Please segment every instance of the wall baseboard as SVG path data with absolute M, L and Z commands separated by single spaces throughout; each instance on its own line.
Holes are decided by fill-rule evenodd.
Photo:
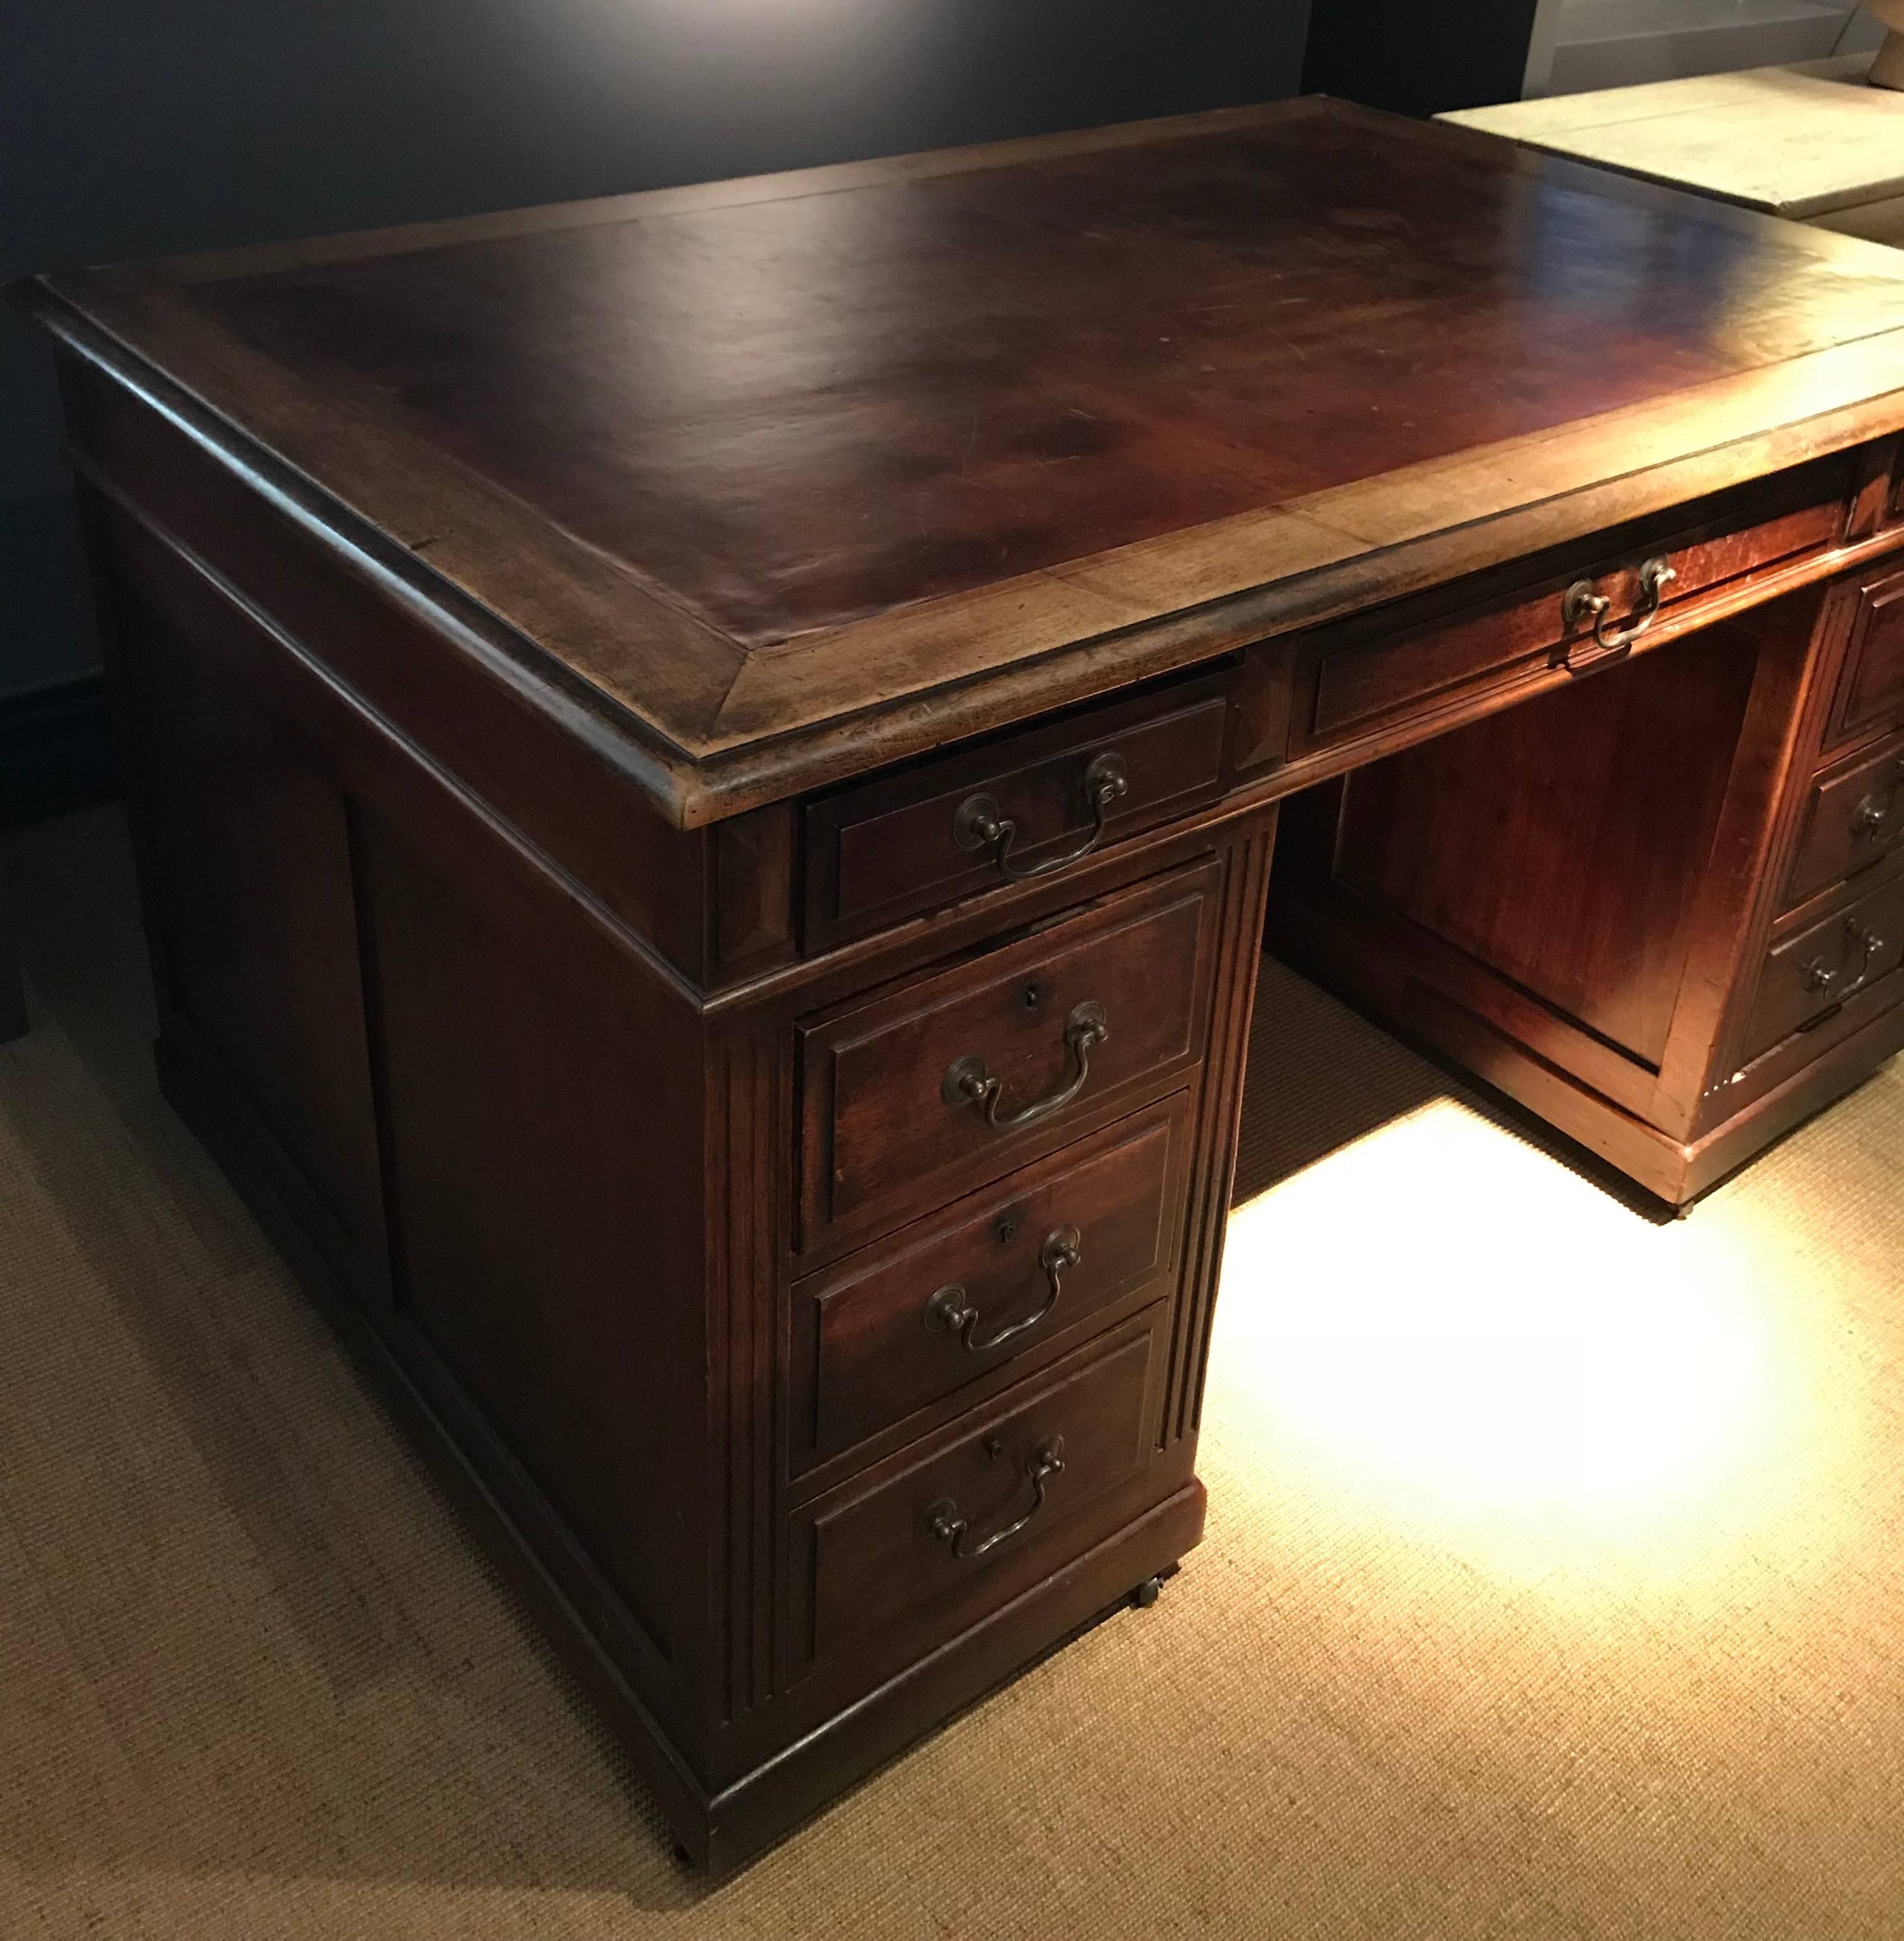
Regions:
M 121 786 L 103 675 L 96 671 L 0 695 L 0 827 L 15 827 L 81 808 L 120 793 Z

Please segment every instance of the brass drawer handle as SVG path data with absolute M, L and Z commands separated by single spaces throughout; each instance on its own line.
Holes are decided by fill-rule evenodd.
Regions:
M 1846 943 L 1844 961 L 1835 969 L 1826 967 L 1822 958 L 1814 958 L 1800 966 L 1805 975 L 1805 989 L 1825 995 L 1836 992 L 1838 1001 L 1857 992 L 1869 978 L 1873 962 L 1887 947 L 1881 936 L 1854 914 L 1844 919 Z M 1855 976 L 1851 974 L 1854 954 L 1858 962 Z M 1848 977 L 1851 981 L 1839 988 L 1841 980 Z
M 942 1083 L 942 1097 L 949 1105 L 978 1105 L 988 1125 L 995 1130 L 1010 1130 L 1025 1126 L 1062 1109 L 1079 1096 L 1089 1078 L 1090 1050 L 1108 1039 L 1108 1020 L 1103 1005 L 1089 1000 L 1074 1007 L 1067 1021 L 1064 1036 L 1076 1069 L 1062 1088 L 1013 1113 L 1001 1113 L 1002 1082 L 989 1075 L 984 1059 L 976 1053 L 962 1056 L 949 1067 Z
M 962 802 L 955 815 L 952 833 L 959 848 L 970 851 L 996 848 L 995 864 L 1001 876 L 1013 882 L 1032 880 L 1068 867 L 1091 854 L 1105 837 L 1110 806 L 1128 792 L 1127 771 L 1123 758 L 1114 753 L 1097 756 L 1086 769 L 1083 779 L 1085 797 L 1094 817 L 1093 830 L 1072 849 L 1032 865 L 1014 863 L 1011 854 L 1019 833 L 1016 821 L 1001 815 L 997 799 L 989 793 L 975 794 Z
M 1882 791 L 1875 790 L 1861 799 L 1852 814 L 1851 828 L 1854 841 L 1869 840 L 1875 845 L 1889 842 L 1904 824 L 1904 757 L 1899 758 L 1892 779 Z
M 1604 653 L 1587 662 L 1566 662 L 1570 671 L 1585 671 L 1627 654 L 1634 642 L 1646 632 L 1661 610 L 1665 588 L 1679 576 L 1664 556 L 1646 559 L 1638 570 L 1642 596 L 1625 630 L 1609 627 L 1607 618 L 1612 604 L 1609 598 L 1597 592 L 1592 581 L 1583 579 L 1569 586 L 1563 598 L 1562 616 L 1565 631 L 1570 633 L 1591 619 L 1594 637 Z
M 1081 1236 L 1077 1227 L 1068 1225 L 1053 1230 L 1047 1239 L 1039 1255 L 1039 1264 L 1048 1280 L 1049 1295 L 1038 1311 L 981 1340 L 975 1337 L 980 1312 L 970 1304 L 963 1284 L 952 1283 L 937 1290 L 927 1305 L 924 1320 L 929 1328 L 958 1334 L 967 1353 L 986 1353 L 1038 1327 L 1050 1313 L 1061 1295 L 1062 1273 L 1077 1264 L 1081 1257 Z
M 956 1502 L 951 1497 L 939 1499 L 926 1511 L 928 1530 L 933 1538 L 949 1545 L 954 1556 L 963 1561 L 976 1560 L 1018 1535 L 1030 1524 L 1045 1504 L 1047 1481 L 1064 1471 L 1062 1436 L 1053 1438 L 1035 1450 L 1025 1462 L 1025 1472 L 1035 1493 L 1031 1505 L 1024 1514 L 974 1542 L 970 1541 L 970 1523 L 958 1515 Z M 986 1444 L 987 1453 L 995 1459 L 1004 1452 L 1003 1443 L 994 1438 Z

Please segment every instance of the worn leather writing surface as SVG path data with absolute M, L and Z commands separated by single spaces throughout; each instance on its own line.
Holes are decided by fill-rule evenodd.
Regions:
M 1691 202 L 1646 209 L 1466 151 L 1436 157 L 1352 122 L 1307 117 L 1197 139 L 331 264 L 202 286 L 198 301 L 244 342 L 484 477 L 750 646 L 989 583 L 1678 390 L 1867 328 L 1872 289 L 1840 277 L 1808 289 L 1805 250 L 1716 222 Z M 1904 324 L 1904 285 L 1888 292 L 1892 321 Z
M 491 613 L 696 765 L 1126 635 L 1071 690 L 1129 677 L 1145 628 L 1196 614 L 1180 656 L 1368 601 L 1375 557 L 1414 579 L 1511 558 L 1518 541 L 1487 526 L 1548 507 L 1544 540 L 1605 523 L 1609 484 L 1698 460 L 1698 490 L 1729 482 L 1713 452 L 1849 411 L 1904 384 L 1904 255 L 1759 219 L 1459 132 L 1309 101 L 979 151 L 643 196 L 53 282 L 47 292 Z M 1825 441 L 1870 433 L 1849 417 Z

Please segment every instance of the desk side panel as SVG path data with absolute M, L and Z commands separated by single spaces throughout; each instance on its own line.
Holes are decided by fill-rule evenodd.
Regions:
M 1756 643 L 1720 626 L 1614 672 L 1495 716 L 1360 771 L 1349 783 L 1336 861 L 1337 880 L 1475 958 L 1627 1056 L 1656 1071 L 1663 1061 L 1688 949 L 1691 915 L 1705 872 L 1756 668 Z
M 597 722 L 565 726 L 576 713 L 567 697 L 536 674 L 536 650 L 477 611 L 436 613 L 342 533 L 273 497 L 235 460 L 100 365 L 64 349 L 59 362 L 70 452 L 83 479 L 174 550 L 188 555 L 371 711 L 403 743 L 452 772 L 522 832 L 554 866 L 585 885 L 640 940 L 690 980 L 706 970 L 710 837 L 673 828 L 628 770 L 644 758 Z M 752 916 L 729 954 L 773 943 L 756 934 L 772 918 Z
M 87 491 L 94 561 L 112 621 L 114 675 L 134 756 L 143 885 L 161 1002 L 160 1065 L 169 1091 L 398 1404 L 442 1470 L 477 1499 L 477 1526 L 582 1676 L 624 1720 L 641 1768 L 675 1817 L 697 1811 L 703 1792 L 686 1770 L 702 1678 L 710 1558 L 699 1524 L 709 1425 L 702 1153 L 703 1026 L 693 998 L 605 907 L 459 778 L 427 759 L 322 667 L 322 642 L 292 639 L 131 508 Z

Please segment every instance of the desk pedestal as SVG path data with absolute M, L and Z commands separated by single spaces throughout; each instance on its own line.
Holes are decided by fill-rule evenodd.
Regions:
M 1383 1020 L 1506 1093 L 1669 1203 L 1681 1205 L 1866 1076 L 1904 1041 L 1904 696 L 1874 674 L 1898 659 L 1889 615 L 1904 582 L 1893 571 L 1807 590 L 1307 792 L 1286 808 L 1268 935 L 1277 952 Z

